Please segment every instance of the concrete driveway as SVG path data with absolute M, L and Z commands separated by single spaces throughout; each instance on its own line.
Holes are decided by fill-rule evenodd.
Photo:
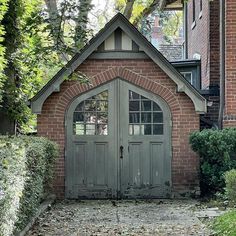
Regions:
M 54 235 L 57 236 L 61 235 L 72 236 L 103 235 L 169 235 L 167 236 L 174 235 L 178 236 L 185 235 L 210 235 L 209 231 L 205 225 L 198 219 L 196 215 L 199 210 L 196 206 L 198 205 L 196 201 L 178 200 L 174 200 L 122 201 L 113 201 L 65 201 L 57 203 L 48 211 L 41 216 L 27 235 L 32 236 Z

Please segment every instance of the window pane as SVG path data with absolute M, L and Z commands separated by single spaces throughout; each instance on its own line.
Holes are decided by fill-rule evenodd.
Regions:
M 76 107 L 75 111 L 83 111 L 84 109 L 84 101 L 82 102 Z
M 96 101 L 94 100 L 86 100 L 85 103 L 85 108 L 84 106 L 85 111 L 96 111 Z
M 139 135 L 140 133 L 140 125 L 129 125 L 129 134 L 132 135 Z
M 192 84 L 193 83 L 192 76 L 192 72 L 181 72 L 181 73 L 185 78 L 188 82 Z
M 153 134 L 156 135 L 163 135 L 163 124 L 157 124 L 153 125 Z
M 142 101 L 141 104 L 141 110 L 144 111 L 151 111 L 151 101 Z
M 153 111 L 161 111 L 161 107 L 160 109 L 159 105 L 157 105 L 154 101 L 153 103 Z
M 98 125 L 97 126 L 97 135 L 107 135 L 108 133 L 108 128 L 107 124 L 100 124 Z
M 98 123 L 103 123 L 107 124 L 108 122 L 108 113 L 97 113 L 97 123 L 100 124 Z
M 82 112 L 75 112 L 74 114 L 73 121 L 74 123 L 78 121 L 79 122 L 83 122 L 84 120 L 84 113 Z
M 103 92 L 97 95 L 96 94 L 96 99 L 99 100 L 108 100 L 108 91 L 107 90 Z
M 151 123 L 151 117 L 152 113 L 142 113 L 141 116 L 141 122 L 144 123 Z
M 96 113 L 90 113 L 92 112 L 88 113 L 84 113 L 85 119 L 85 123 L 96 123 Z
M 147 97 L 141 96 L 141 99 L 144 100 L 150 100 L 146 98 Z
M 129 104 L 129 111 L 139 111 L 140 110 L 139 107 L 139 101 L 130 101 Z
M 107 111 L 108 109 L 108 102 L 106 101 L 97 101 L 97 111 Z
M 153 123 L 163 123 L 163 113 L 160 112 L 156 113 L 158 112 L 154 113 L 153 114 Z
M 85 131 L 86 135 L 95 135 L 95 124 L 86 124 L 85 127 Z
M 74 125 L 74 133 L 77 135 L 84 135 L 84 125 L 78 122 L 77 121 Z
M 139 123 L 140 121 L 140 114 L 138 113 L 130 113 L 129 116 L 129 123 Z
M 141 125 L 141 134 L 146 135 L 151 135 L 151 125 L 147 124 L 149 125 Z
M 139 99 L 140 96 L 138 96 L 140 95 L 134 92 L 129 90 L 129 98 L 130 100 L 135 99 Z
M 190 73 L 186 73 L 185 75 L 185 79 L 186 78 L 188 82 L 192 84 L 192 74 Z

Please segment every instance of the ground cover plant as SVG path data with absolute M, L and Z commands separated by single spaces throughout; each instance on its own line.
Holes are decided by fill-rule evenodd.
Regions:
M 224 236 L 236 236 L 236 210 L 231 210 L 233 211 L 230 211 L 221 216 L 217 217 L 213 223 L 212 227 L 215 233 L 215 235 Z
M 50 186 L 53 176 L 53 168 L 58 152 L 57 146 L 52 142 L 44 138 L 32 137 L 4 137 L 0 137 L 0 215 L 0 235 L 8 236 L 23 229 L 25 227 L 29 220 L 35 213 L 41 202 L 49 192 Z

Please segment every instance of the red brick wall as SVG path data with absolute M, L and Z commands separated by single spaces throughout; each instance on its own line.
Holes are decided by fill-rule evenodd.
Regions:
M 193 28 L 193 0 L 189 0 L 188 5 L 188 58 L 193 58 L 194 54 L 197 53 L 201 55 L 201 68 L 202 84 L 202 88 L 205 89 L 212 85 L 219 85 L 219 0 L 213 1 L 203 0 L 202 3 L 203 4 L 201 18 L 200 15 L 200 0 L 195 0 L 195 25 Z
M 172 144 L 173 148 L 172 167 L 172 171 L 173 193 L 177 193 L 194 191 L 199 189 L 198 173 L 199 165 L 199 160 L 196 154 L 192 152 L 189 143 L 189 133 L 195 130 L 199 130 L 199 115 L 196 114 L 193 103 L 185 94 L 176 92 L 176 86 L 172 80 L 155 64 L 150 60 L 86 60 L 78 69 L 91 78 L 91 83 L 95 87 L 115 78 L 120 77 L 134 84 L 160 96 L 168 103 L 171 111 L 173 124 L 172 129 Z M 57 162 L 56 168 L 55 189 L 58 196 L 64 197 L 64 158 L 65 140 L 64 119 L 66 110 L 72 100 L 91 88 L 85 85 L 81 85 L 75 81 L 65 81 L 61 86 L 61 92 L 52 94 L 45 102 L 43 106 L 42 114 L 38 116 L 38 135 L 48 137 L 57 142 L 60 146 L 60 157 Z
M 225 99 L 226 99 L 225 104 L 225 108 L 224 127 L 228 127 L 231 126 L 236 127 L 236 1 L 234 0 L 226 0 L 226 39 L 226 78 Z
M 196 24 L 194 28 L 192 27 L 193 19 L 193 0 L 189 0 L 187 9 L 188 11 L 188 18 L 187 16 L 188 22 L 188 59 L 192 59 L 195 53 L 197 53 L 201 55 L 201 68 L 202 84 L 202 88 L 207 88 L 209 85 L 210 70 L 209 68 L 210 62 L 209 49 L 210 51 L 209 38 L 209 24 L 210 20 L 209 13 L 209 1 L 205 0 L 202 1 L 203 5 L 202 16 L 203 17 L 199 18 L 200 8 L 200 2 L 199 0 L 195 0 L 195 24 Z
M 219 18 L 220 14 L 219 6 L 220 8 L 219 0 L 215 0 L 211 2 L 210 3 L 210 84 L 211 86 L 218 85 L 219 87 L 220 79 L 220 30 L 220 20 Z
M 211 86 L 219 86 L 220 71 L 219 60 L 220 62 L 219 43 L 219 1 L 217 0 L 212 1 L 206 0 L 202 0 L 202 13 L 200 14 L 200 0 L 195 0 L 195 26 L 193 26 L 193 0 L 189 0 L 188 3 L 188 43 L 188 58 L 192 59 L 195 53 L 201 54 L 201 71 L 202 89 L 207 89 Z M 212 102 L 212 106 L 208 108 L 208 113 L 204 117 L 216 124 L 218 123 L 219 105 L 219 96 L 209 97 L 208 95 L 208 100 Z

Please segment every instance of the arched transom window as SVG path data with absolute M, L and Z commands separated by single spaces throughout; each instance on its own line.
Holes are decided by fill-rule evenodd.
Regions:
M 130 90 L 129 91 L 129 135 L 163 135 L 163 113 L 159 105 L 153 101 L 137 93 Z

